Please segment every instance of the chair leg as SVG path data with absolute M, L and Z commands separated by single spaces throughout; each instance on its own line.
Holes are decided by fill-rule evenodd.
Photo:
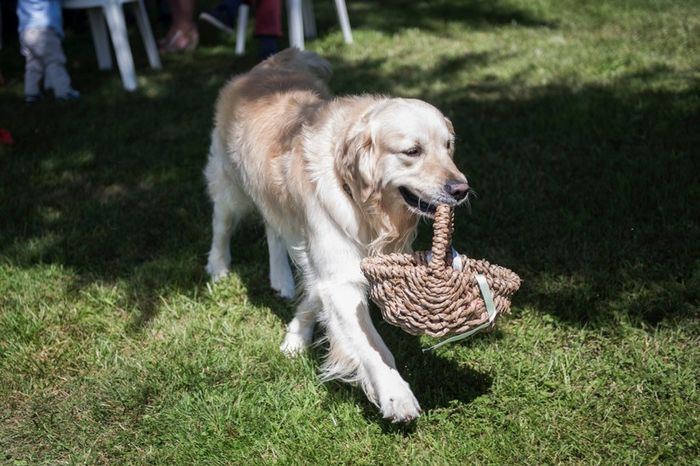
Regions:
M 95 49 L 99 70 L 107 70 L 112 69 L 113 62 L 112 64 L 110 46 L 103 13 L 100 8 L 89 8 L 88 13 L 89 23 L 93 38 L 93 42 Z
M 137 22 L 137 25 L 141 35 L 151 68 L 154 69 L 161 69 L 161 63 L 158 50 L 156 44 L 143 0 L 139 0 L 133 4 L 132 10 Z
M 247 26 L 249 14 L 249 7 L 246 3 L 241 3 L 238 9 L 238 13 L 236 31 L 236 36 L 235 55 L 242 56 L 245 52 L 245 47 L 247 31 Z
M 306 39 L 309 39 L 317 37 L 317 31 L 314 11 L 313 4 L 312 0 L 302 0 L 302 12 L 304 31 L 304 35 Z
M 303 22 L 302 15 L 302 0 L 287 0 L 287 6 L 289 30 L 290 46 L 295 47 L 301 50 L 304 50 Z
M 342 31 L 345 43 L 351 44 L 353 41 L 349 19 L 345 2 L 345 0 L 335 0 L 335 4 L 339 21 Z
M 103 6 L 105 16 L 109 29 L 119 69 L 124 87 L 131 92 L 137 88 L 137 84 L 133 60 L 128 39 L 126 27 L 123 12 L 121 5 L 118 1 L 108 1 Z

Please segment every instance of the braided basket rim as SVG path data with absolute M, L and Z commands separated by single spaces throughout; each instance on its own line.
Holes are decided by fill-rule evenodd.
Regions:
M 425 334 L 438 337 L 456 333 L 463 333 L 486 322 L 489 317 L 475 277 L 479 273 L 486 277 L 499 313 L 508 313 L 510 308 L 510 297 L 520 288 L 521 280 L 516 273 L 505 267 L 491 263 L 484 259 L 479 260 L 460 255 L 463 270 L 456 270 L 452 267 L 451 242 L 453 227 L 453 209 L 446 205 L 439 205 L 436 212 L 432 250 L 409 253 L 394 253 L 365 257 L 361 263 L 361 268 L 370 286 L 370 296 L 380 309 L 384 320 L 414 335 Z M 436 283 L 452 287 L 445 293 L 445 288 Z
M 431 274 L 428 257 L 429 251 L 417 251 L 412 253 L 394 253 L 385 255 L 369 256 L 362 260 L 362 270 L 365 275 L 376 281 L 393 278 L 399 278 L 405 275 L 408 270 L 417 270 L 421 273 Z M 479 264 L 483 265 L 490 270 L 503 272 L 498 276 L 505 276 L 512 281 L 513 291 L 517 291 L 522 280 L 516 273 L 506 267 L 494 264 L 485 259 L 474 259 L 460 253 L 461 260 L 463 265 L 463 270 L 448 269 L 444 269 L 439 273 L 453 275 L 468 275 L 472 277 L 476 273 L 472 272 L 473 266 Z M 377 267 L 384 267 L 383 273 L 375 273 Z M 412 262 L 412 264 L 402 264 L 401 259 Z M 486 278 L 492 278 L 492 274 L 485 274 Z

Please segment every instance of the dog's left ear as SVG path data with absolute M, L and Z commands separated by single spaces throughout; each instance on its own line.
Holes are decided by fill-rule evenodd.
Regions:
M 449 118 L 445 116 L 444 115 L 444 120 L 448 129 L 450 137 L 450 145 L 449 149 L 451 156 L 454 152 L 455 132 L 453 124 Z
M 376 189 L 374 160 L 372 154 L 373 148 L 371 130 L 368 120 L 364 117 L 361 121 L 351 127 L 342 142 L 338 144 L 335 162 L 336 169 L 340 178 L 356 202 L 365 203 Z
M 454 137 L 455 134 L 454 127 L 451 121 L 448 117 L 444 116 L 444 119 L 449 131 L 451 136 Z

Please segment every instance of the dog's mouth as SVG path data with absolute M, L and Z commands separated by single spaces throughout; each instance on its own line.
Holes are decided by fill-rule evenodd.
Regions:
M 421 197 L 404 186 L 399 187 L 399 191 L 407 205 L 415 212 L 422 215 L 433 217 L 436 211 L 436 205 L 420 198 Z

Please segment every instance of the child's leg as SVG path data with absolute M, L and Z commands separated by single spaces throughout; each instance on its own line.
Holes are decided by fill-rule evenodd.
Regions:
M 20 35 L 20 46 L 21 54 L 26 58 L 24 84 L 24 91 L 26 96 L 36 96 L 40 94 L 40 82 L 44 73 L 44 67 L 40 57 L 33 53 L 33 46 L 36 42 L 37 30 L 33 28 L 22 31 Z
M 264 59 L 278 51 L 277 38 L 282 36 L 281 9 L 281 4 L 280 0 L 260 0 L 256 3 L 255 22 L 255 35 L 260 39 L 260 57 Z
M 256 2 L 255 23 L 255 35 L 260 36 L 270 36 L 279 37 L 282 35 L 281 0 L 259 0 Z
M 56 97 L 62 97 L 67 95 L 72 91 L 70 77 L 65 67 L 66 60 L 59 35 L 51 29 L 45 29 L 42 45 L 42 58 L 44 63 L 46 76 L 45 78 L 52 86 Z

